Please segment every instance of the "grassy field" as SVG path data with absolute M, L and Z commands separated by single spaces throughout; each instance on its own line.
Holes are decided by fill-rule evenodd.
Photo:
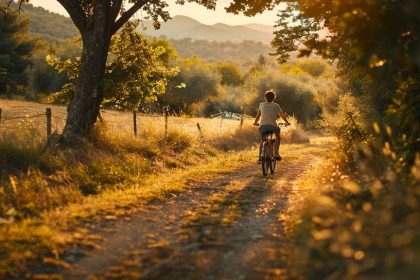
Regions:
M 0 131 L 16 129 L 33 125 L 41 130 L 46 128 L 46 120 L 45 111 L 47 107 L 52 108 L 52 125 L 53 131 L 60 133 L 64 126 L 66 115 L 66 108 L 63 106 L 48 105 L 23 101 L 9 100 L 0 100 L 0 108 L 2 108 L 2 117 L 3 121 L 0 124 Z M 197 118 L 185 116 L 179 116 L 169 115 L 168 130 L 187 134 L 193 136 L 199 137 L 197 122 L 201 127 L 206 140 L 214 140 L 223 135 L 234 133 L 236 129 L 240 126 L 239 120 L 232 120 L 216 118 L 212 119 L 208 118 Z M 101 114 L 107 128 L 111 133 L 120 134 L 133 135 L 133 118 L 132 113 L 122 112 L 110 110 L 101 110 Z M 137 115 L 138 136 L 147 138 L 150 134 L 164 136 L 165 122 L 163 114 L 156 114 L 152 115 Z M 7 119 L 28 116 L 41 115 L 35 118 L 19 119 L 7 121 Z
M 164 138 L 164 120 L 162 116 L 142 116 L 138 118 L 139 134 L 136 139 L 131 132 L 132 113 L 109 111 L 101 112 L 106 124 L 96 127 L 91 141 L 81 143 L 76 147 L 62 147 L 57 142 L 47 149 L 45 142 L 45 105 L 20 101 L 0 100 L 3 120 L 0 125 L 0 255 L 5 256 L 0 262 L 0 276 L 24 270 L 28 260 L 59 252 L 74 240 L 68 229 L 89 220 L 122 213 L 124 208 L 162 198 L 169 194 L 182 191 L 188 183 L 201 178 L 216 176 L 242 167 L 242 158 L 258 157 L 254 149 L 259 141 L 256 128 L 252 126 L 252 120 L 246 120 L 242 130 L 239 126 L 239 121 L 226 120 L 214 119 L 179 117 L 170 117 L 168 136 Z M 302 131 L 296 124 L 282 132 L 284 142 L 299 141 L 307 141 Z M 64 124 L 65 108 L 60 106 L 47 106 L 52 108 L 53 118 L 53 126 L 59 133 Z M 197 122 L 202 125 L 205 142 L 201 142 L 196 126 Z M 8 120 L 15 117 L 39 115 L 37 118 Z

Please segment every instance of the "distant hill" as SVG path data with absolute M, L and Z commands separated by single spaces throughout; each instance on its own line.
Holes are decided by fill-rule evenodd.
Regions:
M 239 25 L 235 25 L 235 26 L 219 23 L 212 25 L 206 25 L 186 16 L 175 16 L 172 20 L 162 23 L 159 30 L 154 29 L 151 21 L 144 21 L 143 24 L 145 34 L 151 36 L 164 36 L 170 39 L 180 40 L 181 39 L 190 38 L 193 40 L 204 40 L 220 42 L 232 42 L 253 41 L 260 42 L 267 44 L 272 40 L 274 36 L 272 33 L 273 27 L 266 25 L 257 24 Z
M 73 23 L 70 18 L 54 13 L 50 12 L 42 7 L 35 7 L 30 4 L 24 4 L 22 8 L 23 8 L 23 12 L 21 14 L 21 18 L 29 18 L 30 22 L 29 27 L 29 31 L 32 36 L 42 38 L 50 42 L 60 42 L 66 40 L 72 39 L 79 36 L 79 32 Z M 18 4 L 12 3 L 12 8 L 16 9 Z
M 173 20 L 163 24 L 161 30 L 154 30 L 150 22 L 143 22 L 143 26 L 147 27 L 147 31 L 139 30 L 144 34 L 155 37 L 158 36 L 164 36 L 171 40 L 180 57 L 186 58 L 196 55 L 208 61 L 221 61 L 230 60 L 235 61 L 256 60 L 260 54 L 267 55 L 271 50 L 268 43 L 272 38 L 270 31 L 273 27 L 256 24 L 251 24 L 244 26 L 230 26 L 225 24 L 205 25 L 191 18 L 184 16 L 175 16 Z M 22 17 L 30 19 L 29 29 L 31 34 L 35 37 L 43 38 L 51 43 L 62 42 L 79 36 L 79 33 L 70 18 L 54 13 L 50 12 L 43 8 L 39 7 L 35 7 L 30 4 L 24 4 L 23 9 Z
M 263 32 L 272 34 L 275 31 L 274 26 L 259 24 L 252 23 L 250 24 L 243 25 L 246 27 L 255 30 Z

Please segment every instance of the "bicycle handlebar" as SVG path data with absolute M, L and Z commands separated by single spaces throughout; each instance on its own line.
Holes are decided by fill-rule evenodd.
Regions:
M 278 127 L 282 126 L 286 127 L 292 124 L 280 123 L 278 123 Z M 259 124 L 257 123 L 252 124 L 255 126 L 259 126 Z

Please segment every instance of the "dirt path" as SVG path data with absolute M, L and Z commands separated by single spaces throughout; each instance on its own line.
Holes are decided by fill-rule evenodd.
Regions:
M 283 154 L 284 158 L 275 174 L 267 178 L 263 178 L 258 165 L 250 161 L 248 167 L 213 181 L 197 183 L 189 187 L 189 191 L 149 205 L 130 217 L 115 220 L 110 217 L 88 233 L 95 241 L 94 250 L 75 248 L 69 251 L 63 259 L 72 265 L 69 269 L 48 268 L 42 267 L 38 273 L 53 275 L 58 278 L 69 279 L 272 279 L 282 279 L 284 264 L 280 255 L 283 242 L 282 233 L 282 225 L 278 218 L 290 198 L 292 189 L 300 177 L 316 163 L 319 157 L 328 148 L 326 144 L 308 144 L 296 146 Z

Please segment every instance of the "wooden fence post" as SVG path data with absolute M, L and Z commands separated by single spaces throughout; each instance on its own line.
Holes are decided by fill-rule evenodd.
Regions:
M 204 137 L 201 127 L 199 123 L 197 123 L 197 128 L 199 132 L 200 139 L 200 143 L 201 141 L 203 144 L 204 140 Z
M 169 106 L 165 106 L 164 108 L 165 124 L 165 138 L 167 138 L 168 130 L 168 118 Z
M 52 114 L 51 108 L 46 108 L 47 127 L 47 143 L 50 148 L 51 144 L 51 140 L 52 126 L 51 120 Z
M 134 136 L 137 137 L 137 117 L 136 110 L 133 110 L 133 124 Z

